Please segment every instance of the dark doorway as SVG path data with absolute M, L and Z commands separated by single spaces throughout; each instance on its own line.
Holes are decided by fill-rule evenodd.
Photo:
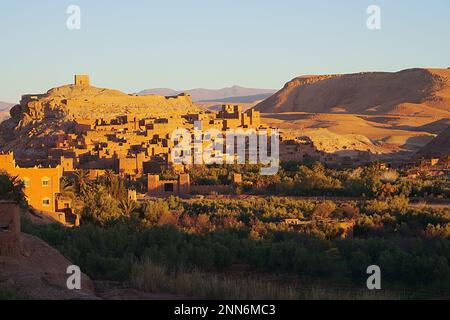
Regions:
M 173 192 L 174 190 L 174 184 L 172 183 L 165 183 L 164 186 L 164 191 L 167 192 Z

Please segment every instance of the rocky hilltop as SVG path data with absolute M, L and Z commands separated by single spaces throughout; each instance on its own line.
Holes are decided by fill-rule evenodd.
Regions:
M 22 126 L 34 121 L 40 121 L 44 119 L 87 120 L 92 120 L 102 118 L 114 117 L 119 115 L 132 114 L 141 117 L 148 117 L 158 115 L 177 114 L 189 112 L 197 109 L 193 104 L 190 96 L 183 94 L 168 97 L 155 95 L 147 96 L 141 96 L 131 95 L 115 90 L 99 88 L 90 85 L 88 80 L 84 83 L 78 83 L 63 86 L 51 89 L 44 94 L 30 95 L 24 95 L 19 105 L 14 106 L 11 110 L 11 116 L 14 120 L 18 120 Z
M 1 149 L 14 150 L 24 143 L 16 140 L 30 139 L 38 137 L 44 137 L 50 133 L 62 130 L 66 132 L 76 122 L 89 123 L 101 118 L 106 119 L 128 114 L 141 118 L 166 115 L 167 116 L 199 111 L 201 109 L 193 104 L 190 95 L 184 94 L 169 97 L 153 95 L 149 96 L 139 96 L 127 94 L 120 91 L 95 87 L 90 85 L 88 76 L 75 76 L 75 83 L 51 89 L 44 94 L 23 95 L 20 104 L 13 107 L 10 111 L 11 118 L 0 124 L 0 145 Z
M 279 91 L 269 98 L 255 106 L 256 110 L 266 113 L 283 112 L 339 113 L 376 115 L 376 114 L 441 116 L 450 116 L 450 69 L 408 69 L 396 73 L 380 72 L 370 72 L 353 74 L 310 76 L 301 76 L 290 81 Z

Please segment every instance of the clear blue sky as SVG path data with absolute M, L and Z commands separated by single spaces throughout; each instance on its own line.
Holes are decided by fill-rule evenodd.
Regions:
M 41 0 L 37 1 L 25 0 L 1 1 L 0 7 L 0 101 L 17 102 L 21 94 L 43 92 L 52 87 L 71 82 L 73 74 L 80 73 L 90 74 L 93 85 L 133 92 L 154 87 L 168 87 L 176 89 L 185 89 L 197 87 L 217 88 L 237 84 L 250 87 L 279 88 L 293 77 L 304 74 L 341 73 L 364 71 L 394 71 L 411 67 L 450 67 L 450 1 L 446 0 L 340 0 L 303 1 L 299 0 L 127 0 Z M 382 12 L 382 30 L 372 32 L 366 28 L 366 10 L 369 4 L 380 5 Z M 81 7 L 81 30 L 71 31 L 66 28 L 66 9 L 71 3 Z

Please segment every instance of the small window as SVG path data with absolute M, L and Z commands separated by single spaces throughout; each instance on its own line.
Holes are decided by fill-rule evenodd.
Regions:
M 45 197 L 42 201 L 43 206 L 50 206 L 50 199 L 46 198 Z
M 48 178 L 42 178 L 41 183 L 42 181 L 42 186 L 44 187 L 48 187 L 50 184 L 50 179 Z
M 23 183 L 25 188 L 29 187 L 30 181 L 30 179 L 28 178 L 23 178 Z

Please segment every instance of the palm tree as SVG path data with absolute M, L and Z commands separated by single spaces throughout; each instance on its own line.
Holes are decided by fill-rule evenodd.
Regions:
M 67 179 L 63 178 L 60 183 L 60 192 L 63 197 L 68 198 L 74 200 L 75 198 L 75 188 Z
M 83 196 L 86 194 L 89 188 L 89 175 L 88 171 L 84 170 L 77 170 L 75 173 L 75 178 L 76 188 L 79 194 Z
M 107 187 L 108 191 L 112 197 L 120 201 L 125 199 L 127 196 L 127 194 L 124 180 L 118 176 L 114 175 L 113 175 L 111 180 L 111 184 Z
M 24 193 L 24 186 L 23 181 L 19 180 L 17 176 L 12 177 L 6 174 L 0 173 L 0 200 L 14 201 L 20 204 L 26 204 L 26 197 Z
M 127 216 L 131 216 L 136 210 L 137 209 L 137 205 L 136 201 L 132 200 L 127 198 L 127 199 L 120 201 L 119 206 L 119 207 L 122 211 L 123 215 Z
M 104 175 L 105 181 L 108 186 L 111 186 L 113 180 L 115 176 L 115 172 L 112 170 L 109 169 L 105 171 Z

